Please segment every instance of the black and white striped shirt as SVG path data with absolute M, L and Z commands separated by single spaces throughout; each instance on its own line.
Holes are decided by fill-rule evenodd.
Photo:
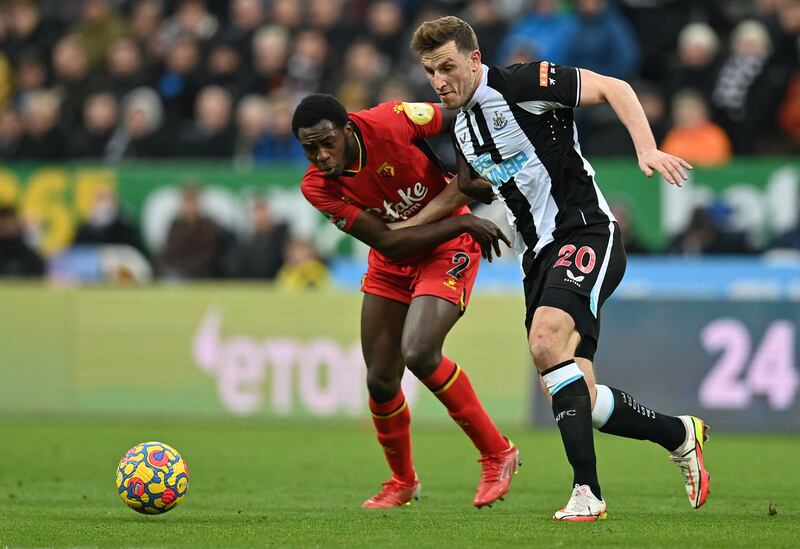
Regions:
M 578 106 L 580 97 L 580 72 L 577 68 L 557 66 L 544 61 L 506 67 L 483 67 L 483 78 L 471 100 L 458 112 L 453 129 L 454 143 L 474 171 L 494 185 L 506 206 L 509 222 L 515 230 L 514 247 L 519 257 L 522 269 L 526 272 L 540 250 L 554 240 L 559 240 L 580 227 L 601 223 L 606 225 L 615 219 L 594 179 L 595 171 L 582 155 L 573 118 L 573 107 Z

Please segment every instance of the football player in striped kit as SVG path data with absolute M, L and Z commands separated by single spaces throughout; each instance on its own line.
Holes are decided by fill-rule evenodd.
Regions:
M 429 81 L 446 109 L 458 110 L 451 134 L 459 162 L 459 186 L 463 192 L 487 204 L 497 196 L 505 205 L 524 280 L 526 323 L 531 353 L 552 406 L 568 459 L 574 470 L 572 494 L 567 504 L 553 515 L 555 519 L 569 521 L 594 521 L 608 516 L 597 476 L 592 428 L 625 437 L 652 441 L 664 447 L 682 471 L 690 504 L 696 509 L 705 503 L 710 478 L 702 460 L 707 427 L 696 416 L 669 416 L 646 408 L 622 390 L 594 383 L 593 359 L 599 337 L 600 309 L 624 276 L 626 259 L 617 223 L 595 180 L 593 168 L 581 153 L 572 111 L 576 107 L 608 103 L 629 131 L 637 152 L 639 166 L 648 177 L 657 172 L 670 184 L 681 186 L 691 166 L 682 159 L 659 151 L 639 101 L 628 83 L 582 69 L 555 65 L 544 61 L 501 67 L 484 66 L 474 30 L 460 19 L 450 16 L 420 24 L 410 44 L 425 70 Z M 439 216 L 428 208 L 426 220 Z

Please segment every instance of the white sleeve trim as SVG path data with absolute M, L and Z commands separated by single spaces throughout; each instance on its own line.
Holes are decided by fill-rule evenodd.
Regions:
M 581 80 L 580 69 L 576 67 L 575 70 L 576 70 L 577 82 L 577 95 L 575 103 L 575 107 L 578 107 L 580 105 L 581 89 Z

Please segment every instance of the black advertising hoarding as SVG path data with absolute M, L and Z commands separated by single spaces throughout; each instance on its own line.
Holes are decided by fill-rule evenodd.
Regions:
M 668 300 L 617 300 L 609 301 L 603 308 L 600 345 L 595 360 L 598 381 L 628 392 L 645 406 L 667 414 L 690 414 L 699 416 L 716 429 L 758 431 L 800 431 L 800 352 L 800 301 Z M 546 400 L 537 389 L 534 399 L 534 417 L 537 424 L 553 425 L 553 417 Z

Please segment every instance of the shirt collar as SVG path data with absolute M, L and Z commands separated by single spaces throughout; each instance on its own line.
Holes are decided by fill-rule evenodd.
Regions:
M 488 79 L 488 75 L 489 67 L 483 64 L 482 65 L 482 75 L 481 80 L 475 91 L 469 101 L 465 106 L 461 108 L 462 111 L 466 111 L 471 109 L 481 99 L 484 94 L 484 91 L 487 86 Z
M 343 176 L 352 176 L 357 175 L 366 164 L 367 160 L 366 155 L 367 151 L 364 145 L 363 136 L 357 124 L 351 118 L 350 121 L 354 129 L 354 137 L 356 141 L 358 149 L 358 156 L 356 164 L 357 168 L 355 169 L 345 169 L 342 173 Z

